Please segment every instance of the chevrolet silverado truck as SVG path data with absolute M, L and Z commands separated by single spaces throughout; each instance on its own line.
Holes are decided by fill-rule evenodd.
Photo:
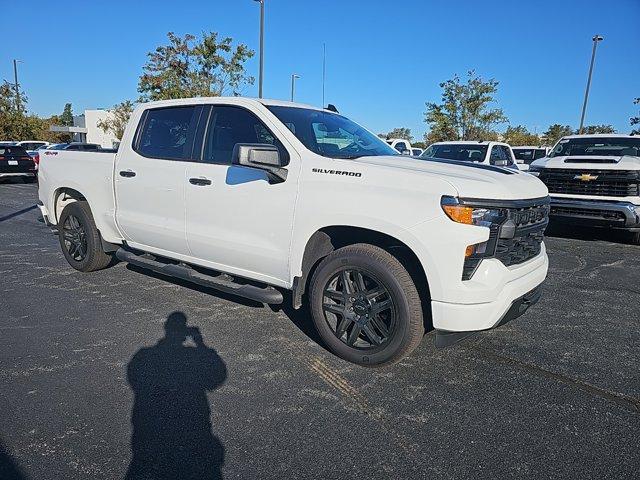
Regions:
M 548 262 L 542 236 L 548 221 L 548 190 L 537 178 L 507 168 L 405 157 L 360 125 L 333 111 L 280 101 L 222 97 L 160 101 L 138 106 L 132 114 L 117 153 L 53 151 L 41 158 L 39 177 L 39 206 L 46 222 L 56 228 L 64 257 L 73 268 L 86 273 L 109 266 L 114 255 L 121 261 L 266 304 L 290 303 L 294 309 L 306 305 L 325 347 L 346 360 L 366 366 L 379 366 L 397 361 L 417 347 L 427 326 L 436 328 L 436 345 L 448 345 L 473 332 L 490 329 L 517 317 L 539 298 L 539 286 L 547 276 Z
M 601 134 L 599 135 L 576 135 L 563 137 L 546 157 L 535 161 L 530 166 L 530 172 L 546 184 L 551 195 L 551 216 L 553 220 L 567 224 L 618 229 L 630 231 L 632 242 L 640 245 L 640 136 Z

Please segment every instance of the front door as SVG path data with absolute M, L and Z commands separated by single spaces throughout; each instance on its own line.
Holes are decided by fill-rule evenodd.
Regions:
M 193 158 L 193 147 L 196 129 L 203 107 L 191 105 L 146 110 L 140 121 L 140 127 L 133 145 L 122 145 L 118 154 L 115 168 L 116 216 L 117 222 L 127 241 L 131 246 L 151 250 L 185 255 L 189 253 L 186 241 L 184 200 L 187 181 L 186 171 Z
M 204 138 L 201 163 L 190 163 L 187 168 L 186 207 L 188 245 L 193 256 L 208 266 L 231 273 L 277 284 L 289 282 L 289 252 L 298 179 L 297 156 L 292 148 L 287 149 L 273 134 L 267 117 L 260 118 L 247 109 L 236 106 L 213 105 L 209 113 Z M 266 173 L 260 170 L 231 164 L 233 147 L 238 143 L 270 143 L 279 149 L 281 157 L 289 160 L 287 180 L 281 183 L 270 184 Z

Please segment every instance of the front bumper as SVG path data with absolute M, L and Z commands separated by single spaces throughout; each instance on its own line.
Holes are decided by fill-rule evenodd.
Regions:
M 518 299 L 514 300 L 509 308 L 492 328 L 496 328 L 509 322 L 517 318 L 525 313 L 529 307 L 537 303 L 541 297 L 541 287 L 538 286 Z M 477 333 L 477 331 L 457 332 L 453 332 L 441 330 L 436 331 L 435 345 L 439 348 L 446 347 L 454 344 L 472 334 Z
M 640 206 L 634 204 L 629 202 L 619 201 L 582 200 L 569 198 L 557 198 L 551 198 L 551 206 L 550 215 L 552 219 L 561 221 L 569 224 L 630 230 L 640 230 Z
M 510 267 L 506 267 L 495 259 L 483 261 L 479 270 L 474 276 L 474 280 L 464 283 L 469 284 L 469 295 L 460 295 L 458 303 L 431 300 L 433 327 L 440 332 L 468 332 L 485 330 L 499 326 L 513 305 L 533 291 L 544 281 L 547 275 L 549 262 L 544 245 L 541 253 L 534 258 L 524 263 Z M 472 291 L 480 295 L 471 295 Z

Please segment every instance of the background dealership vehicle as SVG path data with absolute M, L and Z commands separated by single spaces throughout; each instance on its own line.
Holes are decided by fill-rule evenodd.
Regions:
M 633 242 L 640 245 L 640 137 L 636 136 L 603 134 L 599 135 L 576 135 L 564 137 L 558 142 L 546 158 L 534 161 L 530 167 L 530 172 L 538 176 L 547 186 L 551 194 L 551 215 L 559 221 L 566 223 L 621 229 L 631 232 Z
M 551 148 L 542 146 L 512 146 L 511 148 L 515 158 L 516 163 L 519 169 L 525 171 L 529 171 L 529 165 L 534 161 L 546 157 L 551 150 Z
M 406 155 L 413 155 L 411 143 L 407 139 L 393 138 L 386 139 L 386 143 L 396 150 L 401 154 Z
M 427 148 L 421 156 L 421 158 L 441 158 L 464 162 L 475 162 L 487 165 L 502 166 L 517 170 L 514 156 L 510 146 L 505 143 L 490 141 L 449 141 L 433 143 Z
M 15 177 L 22 178 L 28 180 L 33 180 L 36 175 L 36 165 L 34 161 L 23 147 L 16 145 L 11 146 L 7 145 L 0 145 L 0 178 Z
M 57 226 L 62 250 L 70 265 L 83 272 L 107 267 L 113 253 L 122 261 L 265 303 L 283 303 L 282 289 L 290 290 L 294 309 L 307 297 L 315 327 L 330 350 L 354 363 L 373 366 L 397 361 L 419 344 L 426 323 L 434 325 L 438 345 L 445 345 L 470 332 L 495 327 L 519 315 L 539 297 L 537 288 L 546 276 L 548 262 L 542 238 L 548 215 L 547 188 L 533 176 L 484 165 L 467 166 L 445 160 L 427 161 L 401 156 L 378 137 L 343 116 L 329 111 L 287 102 L 238 98 L 203 98 L 154 102 L 135 108 L 117 153 L 44 150 L 41 160 L 39 199 L 44 220 Z
M 424 151 L 422 148 L 418 148 L 414 146 L 411 149 L 411 155 L 417 157 L 421 155 L 425 152 Z

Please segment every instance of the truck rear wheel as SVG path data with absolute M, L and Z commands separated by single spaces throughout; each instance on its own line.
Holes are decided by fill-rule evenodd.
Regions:
M 337 249 L 322 260 L 311 279 L 310 292 L 310 305 L 313 321 L 319 334 L 329 349 L 341 358 L 363 366 L 376 367 L 397 362 L 416 348 L 424 335 L 424 328 L 421 301 L 411 276 L 396 258 L 381 248 L 367 244 L 357 244 Z
M 89 272 L 106 268 L 113 258 L 103 251 L 101 240 L 88 204 L 84 201 L 78 201 L 69 204 L 63 209 L 58 222 L 58 234 L 61 247 L 64 255 L 69 264 L 75 269 L 84 272 Z
M 640 232 L 633 232 L 631 235 L 631 243 L 635 245 L 640 245 Z

